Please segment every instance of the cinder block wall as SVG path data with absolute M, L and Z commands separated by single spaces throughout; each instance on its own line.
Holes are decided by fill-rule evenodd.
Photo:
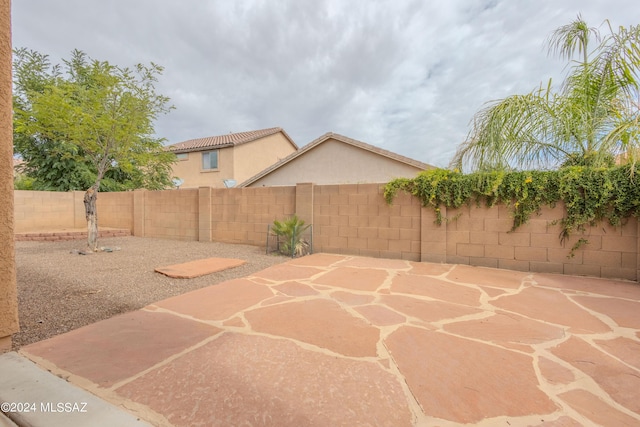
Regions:
M 623 227 L 615 228 L 603 223 L 575 234 L 564 242 L 560 241 L 560 226 L 554 223 L 564 215 L 562 203 L 553 209 L 545 208 L 527 224 L 511 232 L 513 221 L 509 209 L 503 205 L 491 208 L 472 206 L 441 212 L 446 219 L 441 225 L 435 224 L 435 214 L 432 209 L 422 207 L 418 199 L 401 193 L 390 206 L 383 199 L 383 186 L 378 184 L 316 185 L 307 183 L 288 187 L 264 187 L 233 189 L 217 189 L 209 188 L 118 193 L 101 193 L 98 197 L 99 224 L 104 227 L 127 228 L 136 236 L 186 240 L 215 241 L 263 246 L 266 241 L 267 227 L 275 219 L 284 219 L 296 213 L 308 223 L 313 224 L 314 251 L 434 262 L 457 263 L 526 271 L 584 275 L 635 280 L 640 277 L 640 238 L 637 218 L 629 219 Z M 84 226 L 82 192 L 67 193 L 25 192 L 15 191 L 16 230 L 52 229 Z M 581 238 L 588 242 L 572 253 L 571 249 Z
M 36 191 L 22 191 L 16 190 L 14 193 L 14 204 L 15 232 L 19 233 L 32 231 L 76 228 L 80 224 L 86 226 L 86 222 L 83 214 L 84 209 L 81 210 L 82 215 L 78 218 L 78 212 L 75 205 L 83 206 L 83 192 L 58 192 Z
M 407 195 L 400 195 L 392 205 L 387 205 L 383 197 L 383 186 L 376 184 L 351 184 L 347 185 L 333 185 L 315 186 L 313 209 L 314 223 L 314 251 L 391 258 L 397 258 L 420 261 L 421 243 L 421 207 L 418 200 Z
M 211 240 L 215 241 L 265 246 L 268 226 L 276 219 L 280 220 L 295 214 L 296 187 L 258 187 L 252 188 L 211 189 Z
M 97 199 L 97 205 L 99 226 L 106 227 L 133 230 L 133 208 L 134 192 L 110 192 L 108 193 L 99 193 Z
M 490 208 L 473 206 L 455 210 L 449 210 L 446 216 L 450 218 L 458 218 L 442 225 L 446 227 L 447 245 L 447 253 L 446 262 L 467 264 L 517 270 L 628 279 L 637 281 L 639 268 L 638 259 L 638 220 L 634 218 L 629 219 L 624 226 L 615 228 L 606 223 L 588 227 L 582 232 L 576 232 L 563 243 L 560 238 L 561 227 L 556 221 L 564 216 L 564 208 L 560 203 L 555 209 L 544 208 L 539 215 L 534 215 L 528 223 L 511 232 L 513 219 L 509 210 L 504 206 Z M 571 251 L 580 239 L 587 240 L 578 249 Z
M 144 191 L 144 208 L 134 210 L 139 215 L 143 215 L 144 232 L 143 236 L 180 240 L 198 240 L 198 189 L 193 189 L 179 190 L 151 191 Z

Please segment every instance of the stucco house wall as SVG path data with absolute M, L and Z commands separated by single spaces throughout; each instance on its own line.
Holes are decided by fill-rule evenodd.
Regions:
M 239 134 L 224 135 L 201 139 L 207 141 L 200 144 L 195 140 L 184 142 L 185 146 L 196 145 L 196 148 L 180 148 L 180 143 L 167 147 L 178 155 L 187 159 L 178 159 L 173 166 L 173 175 L 183 180 L 182 188 L 197 188 L 203 186 L 209 186 L 213 188 L 224 188 L 224 180 L 232 179 L 239 183 L 245 180 L 296 151 L 297 147 L 284 131 L 275 128 L 266 130 L 247 132 Z M 218 168 L 207 170 L 202 168 L 202 159 L 203 153 L 218 150 Z
M 202 167 L 202 154 L 211 150 L 210 149 L 185 153 L 188 159 L 182 160 L 177 160 L 172 167 L 174 176 L 183 180 L 182 188 L 196 188 L 202 186 L 208 186 L 216 188 L 224 187 L 223 179 L 233 179 L 234 173 L 234 147 L 227 147 L 223 148 L 218 148 L 218 169 L 210 170 L 204 170 Z
M 329 133 L 322 136 L 296 152 L 241 183 L 241 187 L 281 186 L 294 185 L 299 183 L 310 182 L 320 185 L 378 183 L 384 183 L 399 177 L 414 177 L 420 172 L 433 166 L 337 134 Z
M 16 276 L 14 237 L 13 165 L 12 102 L 12 57 L 10 0 L 0 0 L 0 124 L 0 188 L 0 245 L 0 353 L 11 349 L 11 335 L 19 331 Z
M 281 133 L 279 133 L 261 139 L 234 147 L 234 178 L 240 183 L 296 151 Z

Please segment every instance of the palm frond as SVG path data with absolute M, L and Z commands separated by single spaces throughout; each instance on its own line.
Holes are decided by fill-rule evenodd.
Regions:
M 453 158 L 451 166 L 461 170 L 466 167 L 475 170 L 534 168 L 551 168 L 570 164 L 609 165 L 616 154 L 630 150 L 635 153 L 639 138 L 638 127 L 640 80 L 640 26 L 622 27 L 616 32 L 609 26 L 610 34 L 602 38 L 596 28 L 590 28 L 579 15 L 577 20 L 556 30 L 548 39 L 549 50 L 569 60 L 577 53 L 583 55 L 580 60 L 570 62 L 568 75 L 557 91 L 550 82 L 525 95 L 515 95 L 486 104 L 473 118 L 471 130 Z M 590 52 L 593 39 L 597 42 Z

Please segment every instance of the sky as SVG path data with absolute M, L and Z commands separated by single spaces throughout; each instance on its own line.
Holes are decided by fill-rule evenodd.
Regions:
M 615 28 L 640 24 L 638 0 L 291 0 L 13 0 L 12 5 L 12 46 L 32 49 L 48 55 L 53 63 L 61 63 L 75 48 L 84 51 L 92 58 L 124 67 L 153 62 L 165 67 L 155 90 L 169 97 L 175 109 L 156 120 L 156 135 L 171 144 L 196 138 L 281 126 L 300 148 L 330 131 L 439 167 L 447 167 L 459 144 L 465 140 L 474 114 L 487 102 L 515 94 L 526 94 L 551 79 L 557 85 L 567 73 L 566 63 L 548 54 L 545 42 L 552 31 L 582 15 L 589 25 L 607 33 L 606 19 Z

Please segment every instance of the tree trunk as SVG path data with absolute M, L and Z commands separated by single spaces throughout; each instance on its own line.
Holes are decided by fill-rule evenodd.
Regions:
M 95 252 L 97 251 L 98 227 L 98 222 L 96 204 L 98 190 L 93 186 L 86 191 L 84 197 L 84 201 L 87 224 L 88 236 L 88 250 Z

